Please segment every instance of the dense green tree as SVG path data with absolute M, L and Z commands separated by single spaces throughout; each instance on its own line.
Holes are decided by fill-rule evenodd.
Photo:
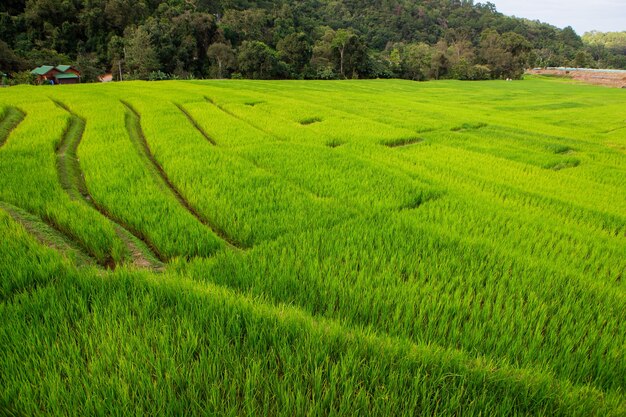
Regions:
M 485 74 L 484 65 L 489 66 L 491 77 L 519 77 L 525 66 L 583 65 L 597 67 L 626 68 L 626 33 L 590 33 L 581 38 L 570 26 L 562 29 L 536 21 L 503 16 L 493 3 L 481 3 L 468 0 L 349 0 L 302 0 L 295 2 L 275 0 L 6 0 L 0 3 L 0 36 L 4 64 L 12 70 L 63 61 L 95 68 L 115 67 L 115 71 L 146 77 L 145 67 L 160 71 L 167 76 L 226 76 L 229 71 L 266 77 L 319 78 L 380 77 L 397 76 L 415 79 L 456 77 L 471 79 Z M 208 50 L 212 44 L 230 45 L 235 55 L 256 52 L 265 57 L 271 70 L 252 71 L 234 66 L 220 69 L 215 57 L 220 45 L 209 55 Z M 134 61 L 140 50 L 127 55 L 129 45 L 139 42 L 147 47 L 144 64 Z M 418 57 L 431 56 L 427 67 Z M 130 42 L 137 28 L 142 28 L 139 37 Z M 256 40 L 269 48 L 251 47 Z M 429 54 L 424 53 L 424 44 L 429 48 Z
M 571 26 L 567 26 L 562 30 L 560 34 L 560 38 L 564 45 L 574 48 L 579 48 L 583 46 L 583 43 L 581 38 L 574 30 Z
M 596 31 L 586 33 L 582 38 L 583 42 L 589 47 L 600 47 L 606 49 L 604 56 L 609 55 L 626 56 L 626 31 L 620 32 L 609 32 L 605 33 Z
M 93 82 L 97 81 L 99 75 L 103 74 L 107 70 L 100 63 L 95 53 L 82 53 L 77 56 L 76 65 L 81 72 L 81 82 Z
M 124 59 L 125 55 L 125 51 L 124 38 L 116 35 L 113 35 L 109 41 L 107 47 L 107 61 L 109 65 L 111 72 L 115 74 L 116 79 L 119 80 L 123 79 L 123 72 L 122 67 L 125 66 Z
M 308 38 L 302 31 L 297 33 L 293 33 L 286 36 L 278 42 L 277 49 L 281 60 L 288 64 L 290 72 L 293 77 L 297 78 L 299 74 L 303 74 L 311 59 L 313 50 Z
M 273 37 L 272 42 L 277 45 L 287 37 L 297 32 L 296 27 L 296 16 L 293 8 L 288 4 L 283 4 L 280 8 L 273 13 L 273 22 L 272 33 Z
M 573 64 L 576 67 L 581 68 L 585 68 L 593 66 L 593 58 L 590 53 L 589 53 L 585 51 L 579 51 L 576 55 Z
M 489 67 L 494 78 L 511 78 L 516 79 L 521 77 L 529 57 L 530 45 L 527 40 L 520 35 L 513 32 L 508 32 L 501 35 L 496 31 L 492 29 L 487 29 L 481 35 L 480 47 L 479 52 L 483 64 Z
M 239 50 L 238 58 L 239 68 L 245 77 L 253 79 L 269 79 L 277 77 L 281 75 L 280 62 L 278 58 L 278 53 L 270 47 L 264 43 L 259 41 L 244 41 Z
M 3 11 L 0 15 L 0 39 L 4 42 L 10 47 L 14 41 L 21 32 L 20 28 L 17 27 L 17 22 L 18 18 L 11 15 Z
M 156 52 L 151 41 L 149 32 L 141 25 L 139 28 L 128 30 L 124 38 L 125 44 L 125 57 L 126 69 L 132 78 L 143 79 L 147 79 L 151 71 L 159 70 L 159 64 Z
M 207 55 L 212 64 L 212 76 L 219 78 L 223 78 L 228 71 L 235 67 L 236 61 L 235 54 L 231 46 L 224 43 L 214 43 L 207 49 Z
M 353 41 L 356 35 L 352 30 L 340 29 L 334 33 L 335 34 L 331 43 L 331 47 L 337 50 L 339 54 L 339 72 L 341 77 L 345 78 L 344 65 L 346 58 L 346 53 L 350 53 L 350 45 Z
M 335 35 L 335 31 L 328 27 L 321 27 L 317 29 L 318 33 L 316 37 L 318 38 L 313 47 L 311 62 L 312 67 L 315 72 L 315 77 L 322 79 L 333 79 L 338 77 L 338 69 L 335 64 L 332 42 Z
M 226 36 L 235 46 L 246 40 L 256 40 L 265 42 L 271 42 L 271 37 L 269 29 L 270 22 L 270 18 L 265 10 L 261 9 L 249 9 L 245 10 L 227 10 L 222 18 L 220 23 L 224 30 Z
M 432 68 L 431 64 L 433 59 L 433 48 L 422 42 L 420 43 L 413 43 L 406 46 L 401 53 L 401 69 L 404 77 L 414 80 L 421 81 L 429 79 L 432 74 Z
M 434 79 L 439 79 L 447 76 L 450 69 L 450 65 L 449 54 L 448 50 L 449 46 L 445 40 L 441 39 L 434 47 L 431 56 L 431 74 Z
M 24 12 L 26 2 L 22 0 L 3 0 L 0 4 L 0 13 L 6 13 L 15 15 Z
M 113 29 L 119 34 L 123 32 L 127 27 L 141 23 L 148 15 L 148 6 L 144 0 L 107 0 L 104 9 L 106 18 Z
M 0 40 L 0 73 L 7 73 L 11 71 L 22 71 L 27 69 L 27 64 L 26 60 L 22 58 L 15 54 L 13 50 L 10 49 L 6 42 Z
M 190 73 L 205 74 L 209 66 L 207 54 L 207 50 L 217 31 L 214 17 L 206 13 L 192 12 L 188 10 L 179 10 L 166 4 L 161 4 L 156 15 L 147 19 L 144 25 L 148 31 L 154 44 L 159 46 L 156 50 L 161 70 L 167 73 L 172 73 L 180 76 L 184 76 Z
M 72 64 L 72 59 L 68 55 L 60 53 L 55 50 L 46 48 L 40 48 L 38 49 L 33 49 L 27 52 L 24 56 L 27 61 L 31 63 L 31 66 L 35 66 L 42 65 L 38 63 L 48 63 L 52 65 L 67 64 Z

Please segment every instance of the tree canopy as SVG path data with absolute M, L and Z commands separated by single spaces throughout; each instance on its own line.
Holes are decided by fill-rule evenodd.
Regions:
M 476 3 L 472 0 L 298 0 L 31 0 L 26 1 L 8 0 L 0 3 L 0 72 L 16 73 L 43 64 L 74 64 L 83 70 L 85 82 L 94 80 L 99 73 L 111 72 L 126 79 L 141 78 L 195 77 L 306 78 L 346 78 L 399 77 L 417 80 L 436 78 L 480 79 L 489 78 L 517 78 L 530 66 L 580 66 L 614 68 L 626 68 L 626 33 L 589 33 L 581 38 L 571 27 L 560 29 L 541 22 L 505 16 L 491 3 Z

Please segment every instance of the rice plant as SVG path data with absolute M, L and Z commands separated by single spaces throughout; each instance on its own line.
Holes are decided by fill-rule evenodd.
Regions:
M 15 415 L 443 415 L 504 415 L 626 416 L 626 138 L 623 91 L 531 78 L 516 83 L 443 81 L 422 83 L 394 80 L 336 81 L 208 81 L 132 82 L 47 88 L 23 87 L 0 90 L 0 348 L 0 414 Z

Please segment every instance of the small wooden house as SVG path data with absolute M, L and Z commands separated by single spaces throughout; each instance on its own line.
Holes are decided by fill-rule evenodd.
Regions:
M 43 65 L 31 71 L 31 74 L 35 75 L 39 84 L 47 83 L 58 84 L 77 84 L 80 80 L 80 71 L 74 67 L 67 65 L 59 65 L 55 67 L 48 65 Z

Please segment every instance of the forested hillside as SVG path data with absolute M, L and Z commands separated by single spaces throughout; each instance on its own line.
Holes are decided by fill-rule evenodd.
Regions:
M 502 15 L 492 3 L 475 3 L 471 0 L 190 0 L 31 0 L 25 1 L 5 0 L 0 5 L 0 71 L 11 74 L 12 82 L 29 82 L 28 70 L 38 65 L 72 63 L 83 71 L 83 81 L 94 81 L 98 74 L 111 71 L 118 78 L 143 79 L 227 77 L 262 78 L 307 78 L 316 79 L 398 77 L 417 80 L 446 78 L 475 79 L 520 77 L 525 67 L 568 65 L 577 66 L 626 68 L 626 51 L 598 41 L 597 33 L 588 44 L 570 27 L 560 29 L 547 24 Z

